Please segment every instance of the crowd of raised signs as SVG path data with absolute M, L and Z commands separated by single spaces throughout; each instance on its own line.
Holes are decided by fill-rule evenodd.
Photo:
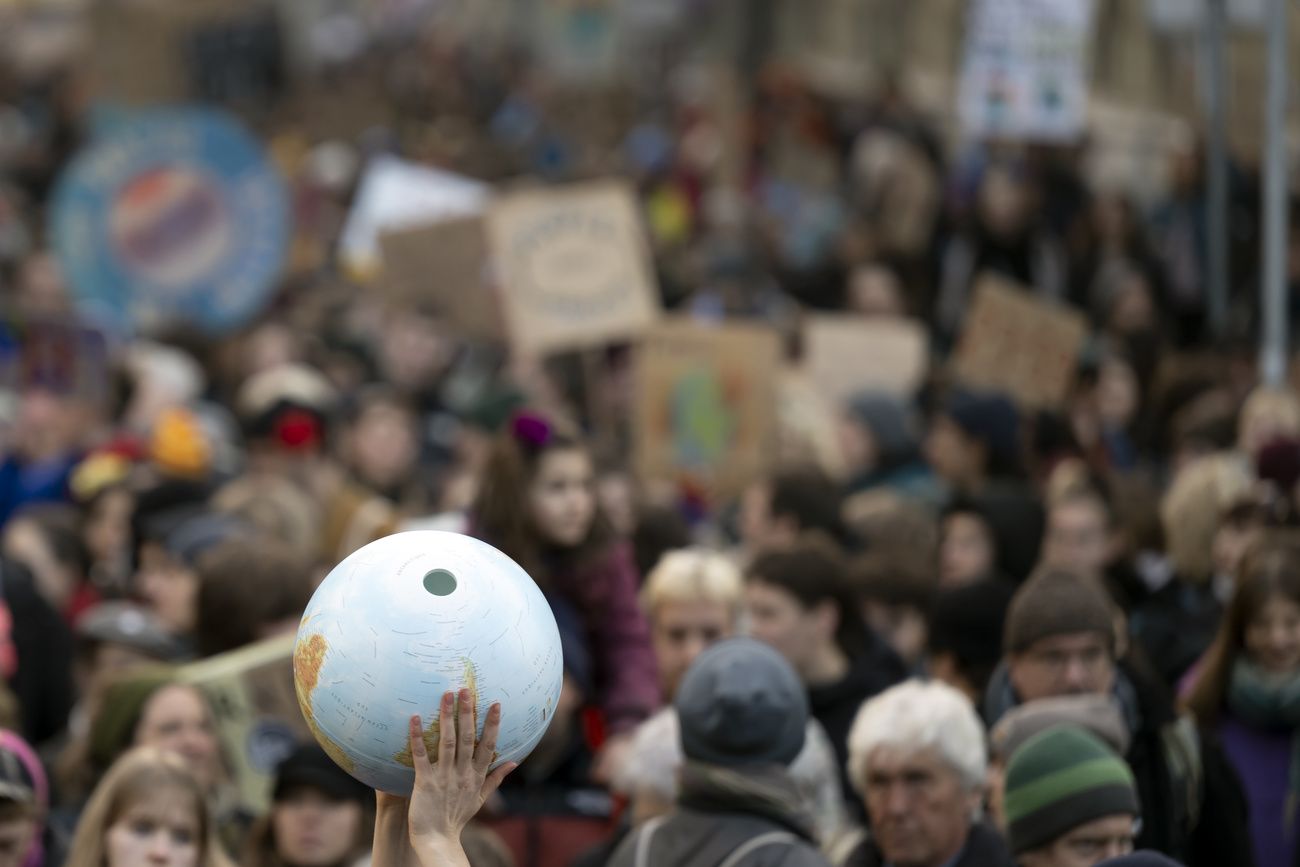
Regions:
M 1300 831 L 1300 394 L 1258 384 L 1258 173 L 1234 162 L 1230 178 L 1230 295 L 1223 323 L 1210 321 L 1205 158 L 1192 128 L 1159 154 L 1163 193 L 1141 199 L 1089 177 L 1089 146 L 955 142 L 949 118 L 925 116 L 892 86 L 860 99 L 824 94 L 780 66 L 725 81 L 705 69 L 669 69 L 657 92 L 573 93 L 521 60 L 430 37 L 383 60 L 392 124 L 322 138 L 307 117 L 264 110 L 250 123 L 287 178 L 295 227 L 285 275 L 252 322 L 217 334 L 200 322 L 149 323 L 68 352 L 98 376 L 73 377 L 18 338 L 0 408 L 0 867 L 349 867 L 358 863 L 716 867 L 837 864 L 900 867 L 1081 867 L 1101 863 L 1292 867 Z M 775 396 L 761 465 L 723 485 L 678 448 L 679 471 L 649 478 L 634 456 L 637 340 L 537 358 L 465 329 L 409 293 L 400 299 L 340 267 L 337 242 L 368 161 L 385 153 L 494 184 L 622 178 L 637 191 L 663 311 L 700 322 L 758 324 L 781 336 L 782 367 L 800 369 L 803 318 L 822 314 L 925 335 L 920 381 L 860 390 L 829 406 Z M 296 631 L 315 586 L 348 553 L 395 531 L 435 528 L 477 535 L 519 562 L 550 599 L 564 646 L 564 691 L 542 743 L 502 780 L 476 756 L 422 765 L 413 801 L 374 795 L 308 742 L 274 756 L 270 809 L 251 810 L 208 694 L 187 679 L 185 665 Z M 78 293 L 46 233 L 55 179 L 89 134 L 83 82 L 68 69 L 22 76 L 0 68 L 0 292 L 15 335 L 78 321 Z M 992 274 L 1043 310 L 1071 309 L 1086 326 L 1061 392 L 1031 401 L 1017 384 L 970 386 L 948 362 L 964 341 L 1011 340 L 966 328 L 978 284 Z M 726 456 L 738 427 L 726 376 L 667 407 L 705 428 L 682 433 Z M 1288 265 L 1293 310 L 1300 292 L 1300 232 L 1293 228 Z M 1010 364 L 1025 357 L 1013 343 L 996 346 Z

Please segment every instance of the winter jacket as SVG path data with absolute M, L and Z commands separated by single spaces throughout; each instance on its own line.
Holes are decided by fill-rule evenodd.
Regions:
M 651 867 L 718 867 L 740 847 L 764 835 L 788 835 L 785 842 L 775 842 L 758 848 L 741 858 L 733 867 L 829 867 L 829 863 L 809 838 L 800 830 L 772 819 L 744 813 L 718 813 L 679 808 L 654 829 L 648 845 L 645 863 Z M 637 867 L 636 853 L 638 842 L 647 831 L 648 824 L 626 837 L 609 862 L 608 867 Z
M 553 577 L 553 590 L 574 605 L 583 621 L 587 649 L 593 662 L 597 703 L 604 712 L 610 732 L 616 734 L 629 732 L 661 705 L 659 680 L 648 623 L 638 604 L 638 581 L 631 545 L 619 541 L 597 561 L 575 569 L 561 569 Z
M 1013 867 L 1003 839 L 991 826 L 980 823 L 972 826 L 964 848 L 950 867 Z M 867 836 L 861 844 L 850 853 L 843 867 L 885 867 L 886 861 L 876 846 L 874 840 Z
M 1132 739 L 1127 759 L 1136 779 L 1143 822 L 1137 848 L 1158 850 L 1192 867 L 1250 867 L 1255 863 L 1249 830 L 1247 802 L 1240 781 L 1211 731 L 1196 728 L 1190 717 L 1177 713 L 1168 692 L 1154 675 L 1122 661 L 1117 665 L 1114 694 L 1122 706 Z M 1008 710 L 1020 703 L 1010 683 L 1005 661 L 992 676 L 983 706 L 990 728 Z
M 810 714 L 822 725 L 835 750 L 843 791 L 853 807 L 860 810 L 860 806 L 847 775 L 848 748 L 847 743 L 850 728 L 862 704 L 868 699 L 907 678 L 908 672 L 896 653 L 873 633 L 868 630 L 865 638 L 850 656 L 850 668 L 845 677 L 836 683 L 809 689 Z
M 1267 730 L 1240 720 L 1224 709 L 1218 718 L 1215 729 L 1222 743 L 1224 752 L 1240 777 L 1249 807 L 1251 835 L 1258 867 L 1291 867 L 1298 862 L 1294 820 L 1289 833 L 1286 824 L 1286 805 L 1292 756 L 1292 739 L 1298 734 L 1293 731 Z

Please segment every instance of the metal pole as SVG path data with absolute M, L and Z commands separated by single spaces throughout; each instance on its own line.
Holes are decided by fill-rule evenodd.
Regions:
M 1216 339 L 1222 339 L 1227 331 L 1229 285 L 1227 208 L 1228 204 L 1228 175 L 1226 133 L 1227 120 L 1224 45 L 1226 34 L 1226 0 L 1207 0 L 1204 21 L 1204 41 L 1209 80 L 1206 87 L 1208 130 L 1208 163 L 1207 266 L 1208 316 L 1211 332 Z
M 1262 338 L 1260 365 L 1264 384 L 1281 387 L 1286 380 L 1288 324 L 1286 272 L 1288 204 L 1288 185 L 1286 159 L 1287 73 L 1288 8 L 1290 0 L 1268 0 L 1268 72 L 1266 114 L 1267 133 L 1265 156 L 1263 280 L 1261 304 Z

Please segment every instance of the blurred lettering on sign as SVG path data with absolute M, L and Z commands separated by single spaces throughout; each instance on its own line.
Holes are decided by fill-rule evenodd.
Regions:
M 130 319 L 144 328 L 185 321 L 217 333 L 239 327 L 263 311 L 283 267 L 289 239 L 290 219 L 284 183 L 258 141 L 230 116 L 215 110 L 188 108 L 145 112 L 119 122 L 97 137 L 68 164 L 53 193 L 49 230 L 56 255 L 83 307 L 110 320 Z
M 803 328 L 804 371 L 811 386 L 833 407 L 841 406 L 856 394 L 871 391 L 909 397 L 921 387 L 927 371 L 929 350 L 928 334 L 920 323 L 909 319 L 883 319 L 842 315 L 815 315 L 806 317 Z
M 1090 49 L 1095 0 L 972 0 L 968 13 L 963 63 L 958 93 L 958 110 L 965 130 L 970 136 L 1064 142 L 1077 139 L 1085 129 L 1088 94 L 1088 54 Z
M 70 320 L 0 314 L 0 390 L 22 392 L 38 389 L 89 401 L 99 401 L 108 393 L 108 349 L 104 335 L 97 330 Z
M 376 287 L 397 306 L 417 308 L 443 318 L 464 335 L 495 341 L 503 339 L 504 330 L 496 296 L 487 279 L 487 243 L 484 222 L 480 216 L 445 220 L 425 226 L 382 232 L 379 237 L 384 266 Z
M 488 213 L 488 239 L 501 279 L 503 308 L 515 348 L 532 355 L 585 348 L 638 337 L 659 319 L 660 305 L 645 229 L 631 188 L 619 182 L 601 182 L 557 188 L 534 189 L 508 194 L 494 201 Z
M 1079 352 L 1087 333 L 1086 319 L 1074 310 L 1041 302 L 1027 289 L 998 276 L 984 273 L 977 279 L 972 303 L 953 357 L 955 378 L 967 385 L 1004 391 L 1026 407 L 1055 408 L 1064 404 L 1075 381 Z
M 768 326 L 731 324 L 707 326 L 684 320 L 669 320 L 648 331 L 636 351 L 636 388 L 633 424 L 635 460 L 638 473 L 646 481 L 669 481 L 716 496 L 734 494 L 771 467 L 776 445 L 776 391 L 783 347 L 778 333 Z
M 239 793 L 241 805 L 259 814 L 268 809 L 277 765 L 292 751 L 296 743 L 309 742 L 312 736 L 303 718 L 295 692 L 292 661 L 297 635 L 291 634 L 269 639 L 186 666 L 181 671 L 182 680 L 198 687 L 209 702 L 219 739 Z

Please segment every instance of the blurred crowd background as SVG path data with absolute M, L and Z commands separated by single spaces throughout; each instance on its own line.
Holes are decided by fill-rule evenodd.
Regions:
M 512 555 L 548 594 L 565 642 L 565 692 L 546 738 L 466 832 L 473 865 L 605 864 L 629 828 L 673 806 L 682 754 L 672 700 L 690 663 L 713 641 L 744 633 L 778 649 L 805 685 L 812 724 L 792 774 L 812 817 L 806 833 L 834 863 L 944 865 L 888 852 L 866 765 L 881 728 L 862 703 L 911 677 L 946 683 L 956 692 L 893 695 L 994 729 L 984 831 L 1006 830 L 1000 778 L 1042 699 L 1076 697 L 1047 715 L 1089 729 L 1131 768 L 1144 817 L 1135 841 L 1191 864 L 1293 865 L 1300 715 L 1300 400 L 1294 378 L 1261 382 L 1266 3 L 1222 6 L 1222 89 L 1212 83 L 1200 3 L 1151 0 L 312 0 L 0 0 L 0 675 L 0 863 L 127 867 L 139 862 L 111 832 L 152 790 L 195 805 L 186 834 L 206 864 L 349 866 L 368 853 L 375 799 L 313 747 L 292 689 L 293 636 L 314 588 L 347 554 L 391 532 L 430 528 L 475 534 Z M 1300 219 L 1282 245 L 1287 334 L 1300 314 Z M 1213 93 L 1224 100 L 1221 224 L 1210 191 Z

